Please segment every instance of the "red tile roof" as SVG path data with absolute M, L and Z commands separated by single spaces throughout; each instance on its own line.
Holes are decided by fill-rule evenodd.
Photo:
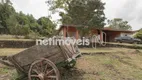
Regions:
M 127 32 L 127 33 L 134 33 L 137 32 L 138 30 L 137 31 L 130 31 L 130 30 L 116 30 L 109 27 L 105 27 L 103 29 L 99 29 L 104 31 L 117 31 L 117 32 Z M 62 27 L 80 27 L 75 25 L 63 25 L 59 28 L 59 32 L 62 29 Z M 97 28 L 94 28 L 94 29 L 97 29 Z M 81 26 L 81 25 L 80 25 Z

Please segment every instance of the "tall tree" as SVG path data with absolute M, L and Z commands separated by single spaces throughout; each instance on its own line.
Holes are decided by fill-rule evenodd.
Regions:
M 127 21 L 123 21 L 123 19 L 119 18 L 115 18 L 112 20 L 108 20 L 109 27 L 113 29 L 120 30 L 132 30 L 132 28 L 128 23 Z
M 29 20 L 29 18 L 27 17 L 28 16 L 23 13 L 23 12 L 19 11 L 21 12 L 16 15 L 17 21 L 18 21 L 20 25 L 25 25 L 30 23 Z
M 60 20 L 62 23 L 63 24 L 74 25 L 78 25 L 84 27 L 84 26 L 88 26 L 88 29 L 84 29 L 86 31 L 83 33 L 87 33 L 92 28 L 103 28 L 105 24 L 104 22 L 106 18 L 105 19 L 104 8 L 105 10 L 104 5 L 106 4 L 100 1 L 102 0 L 52 0 L 54 1 L 49 1 L 48 4 L 50 5 L 50 9 L 53 13 L 54 12 L 58 11 L 62 19 Z M 84 28 L 80 28 L 82 29 Z
M 23 25 L 19 24 L 19 23 L 16 17 L 17 14 L 13 15 L 12 14 L 8 20 L 7 21 L 8 26 L 7 24 L 10 34 L 15 35 L 17 37 L 19 35 L 28 35 L 30 33 L 30 29 L 28 25 L 29 24 Z
M 2 3 L 0 3 L 0 18 L 1 24 L 4 28 L 4 30 L 5 28 L 4 33 L 9 33 L 8 27 L 7 24 L 8 26 L 7 21 L 10 17 L 15 11 L 13 7 L 11 2 L 9 1 L 11 0 L 6 0 L 4 1 L 2 0 Z
M 0 33 L 5 34 L 20 35 L 26 36 L 30 34 L 31 33 L 33 33 L 45 36 L 50 35 L 54 32 L 55 28 L 56 25 L 48 18 L 44 17 L 42 17 L 38 20 L 37 20 L 32 16 L 34 15 L 26 14 L 25 14 L 21 11 L 17 13 L 12 5 L 13 4 L 9 1 L 11 0 L 2 0 L 2 2 L 0 2 Z

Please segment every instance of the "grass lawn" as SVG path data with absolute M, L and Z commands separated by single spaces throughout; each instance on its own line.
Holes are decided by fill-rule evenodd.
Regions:
M 0 80 L 10 80 L 8 79 L 13 80 L 15 80 L 15 78 L 17 75 L 15 69 L 5 66 L 1 64 L 0 65 Z M 21 49 L 17 48 L 0 48 L 0 56 L 9 56 L 20 52 L 26 49 L 23 48 L 19 48 Z
M 119 43 L 107 42 L 107 44 L 116 44 L 120 45 L 133 46 L 137 46 L 142 47 L 142 44 L 136 44 L 124 43 Z
M 15 39 L 15 36 L 11 35 L 0 35 L 0 39 Z
M 19 39 L 15 38 L 15 36 L 13 35 L 0 35 L 0 40 L 13 41 L 32 41 L 32 39 L 24 39 L 24 36 L 19 36 Z
M 26 49 L 24 48 L 0 48 L 0 56 L 6 56 L 15 54 L 20 52 Z
M 96 48 L 92 49 L 94 48 L 82 48 L 80 49 L 81 53 L 89 53 L 102 52 L 114 52 L 116 51 L 110 48 L 100 48 L 94 49 Z
M 106 50 L 111 51 L 111 50 L 115 52 L 116 53 L 104 54 L 97 54 L 93 53 L 96 55 L 84 55 L 80 58 L 77 61 L 76 69 L 71 73 L 70 72 L 66 72 L 66 76 L 70 76 L 65 79 L 66 80 L 142 80 L 142 51 L 140 50 L 129 49 L 121 48 L 116 48 L 108 49 L 106 48 L 101 50 L 101 49 L 96 50 L 96 51 L 93 49 L 89 49 L 85 48 L 87 49 L 81 49 L 82 52 L 99 52 L 103 51 L 105 53 Z
M 142 50 L 129 49 L 125 48 L 101 48 L 95 49 L 87 48 L 84 48 L 80 49 L 82 53 L 91 53 L 95 55 L 83 55 L 77 60 L 77 64 L 76 64 L 75 68 L 69 71 L 65 70 L 63 74 L 62 75 L 62 79 L 60 80 L 142 80 Z M 15 78 L 17 75 L 14 69 L 11 69 L 5 66 L 0 66 L 0 80 L 9 80 L 8 77 L 11 80 L 15 80 Z M 6 49 L 0 49 L 0 55 L 9 55 L 17 53 L 25 49 L 8 49 L 4 48 Z M 107 54 L 95 54 L 98 52 L 103 52 L 103 53 L 107 52 Z
M 35 40 L 29 39 L 0 39 L 0 41 L 33 41 Z
M 131 49 L 123 48 L 113 48 L 109 47 L 111 48 L 95 48 L 97 49 L 93 48 L 82 48 L 80 49 L 81 53 L 94 53 L 105 52 L 109 52 L 113 53 L 114 51 L 114 53 L 119 52 L 128 52 L 132 50 L 136 50 L 135 49 Z M 142 53 L 142 50 L 138 50 L 141 51 Z

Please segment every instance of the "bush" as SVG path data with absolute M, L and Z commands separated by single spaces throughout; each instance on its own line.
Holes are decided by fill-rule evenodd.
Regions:
M 32 30 L 27 36 L 26 34 L 25 39 L 36 39 L 40 38 L 40 34 L 38 32 L 34 32 Z
M 142 29 L 137 33 L 136 34 L 134 37 L 142 40 Z
M 30 30 L 31 29 L 27 26 L 29 25 L 20 26 L 22 25 L 17 25 L 15 26 L 10 26 L 9 28 L 10 34 L 18 36 L 27 35 L 29 34 Z

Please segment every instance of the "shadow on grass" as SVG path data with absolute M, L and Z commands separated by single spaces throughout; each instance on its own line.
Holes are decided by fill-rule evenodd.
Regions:
M 62 75 L 61 80 L 83 80 L 83 75 L 86 73 L 82 70 L 76 69 L 75 68 L 71 70 L 67 70 L 63 69 L 61 72 L 61 77 Z

